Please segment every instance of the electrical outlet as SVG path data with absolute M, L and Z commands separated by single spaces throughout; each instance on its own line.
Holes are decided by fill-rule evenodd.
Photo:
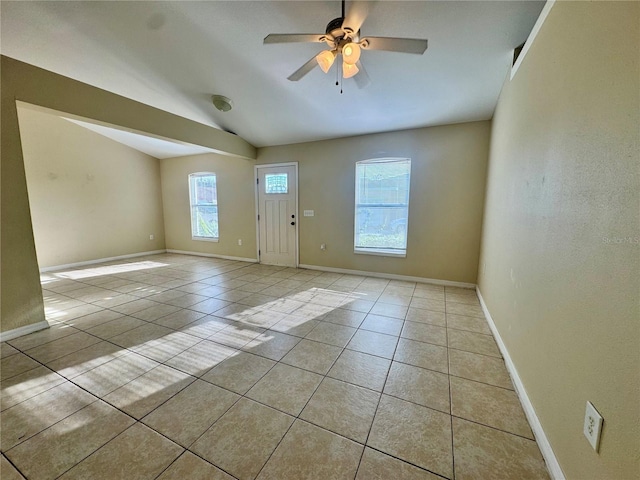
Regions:
M 324 251 L 325 249 L 326 251 L 326 245 L 327 244 L 323 243 L 320 245 L 320 249 Z
M 585 436 L 595 451 L 598 452 L 603 421 L 602 417 L 591 403 L 587 401 L 585 417 L 583 431 Z
M 240 239 L 238 239 L 238 246 L 242 246 L 242 240 Z
M 149 240 L 154 240 L 154 235 L 152 234 L 149 235 Z

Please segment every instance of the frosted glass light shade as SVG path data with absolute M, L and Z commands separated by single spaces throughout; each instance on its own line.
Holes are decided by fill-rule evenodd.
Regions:
M 360 46 L 356 43 L 350 42 L 345 45 L 342 49 L 342 54 L 344 62 L 350 65 L 355 65 L 360 57 L 361 51 Z
M 329 70 L 334 62 L 336 55 L 334 51 L 329 50 L 325 50 L 316 56 L 316 59 L 320 67 L 324 73 L 328 73 Z
M 343 78 L 347 79 L 352 77 L 358 73 L 359 71 L 358 67 L 354 64 L 352 65 L 345 62 L 343 62 Z

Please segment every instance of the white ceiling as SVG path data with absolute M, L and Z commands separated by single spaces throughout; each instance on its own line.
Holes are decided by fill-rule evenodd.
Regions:
M 108 138 L 159 159 L 171 158 L 215 152 L 215 150 L 195 145 L 150 136 L 143 134 L 86 122 L 71 118 L 60 117 Z
M 429 39 L 429 48 L 423 56 L 366 50 L 361 58 L 373 83 L 359 91 L 353 79 L 343 81 L 343 95 L 335 84 L 335 69 L 325 75 L 318 67 L 297 83 L 285 78 L 322 49 L 322 44 L 261 44 L 268 33 L 323 33 L 327 23 L 340 15 L 340 1 L 326 1 L 91 2 L 1 2 L 1 53 L 193 120 L 233 132 L 258 147 L 386 131 L 487 119 L 492 117 L 497 98 L 509 68 L 513 48 L 525 41 L 543 6 L 544 1 L 408 1 L 347 2 L 347 12 L 354 7 L 367 13 L 361 35 Z M 226 114 L 216 111 L 209 98 L 215 93 L 231 97 L 235 108 Z

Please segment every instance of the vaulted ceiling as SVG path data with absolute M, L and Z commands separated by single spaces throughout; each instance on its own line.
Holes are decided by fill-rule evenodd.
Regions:
M 488 119 L 492 116 L 499 93 L 510 66 L 513 48 L 525 41 L 545 2 L 539 1 L 381 1 L 369 2 L 347 2 L 347 13 L 356 12 L 363 19 L 362 36 L 427 38 L 430 46 L 423 55 L 364 50 L 361 58 L 372 84 L 359 90 L 352 78 L 343 81 L 342 90 L 336 86 L 336 67 L 325 75 L 318 67 L 297 83 L 286 80 L 290 74 L 323 49 L 323 45 L 310 43 L 263 45 L 263 38 L 270 33 L 324 33 L 328 21 L 340 16 L 340 1 L 83 2 L 1 2 L 1 50 L 3 54 L 193 120 L 235 133 L 256 146 L 276 145 L 386 131 Z M 217 111 L 211 103 L 211 94 L 222 94 L 232 99 L 234 108 L 225 114 Z

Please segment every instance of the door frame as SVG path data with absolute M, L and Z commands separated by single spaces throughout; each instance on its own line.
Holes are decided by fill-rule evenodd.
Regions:
M 260 251 L 260 229 L 258 220 L 259 210 L 259 198 L 258 171 L 260 168 L 283 167 L 287 167 L 294 166 L 296 189 L 295 204 L 294 209 L 296 217 L 295 228 L 295 268 L 299 268 L 299 220 L 299 173 L 298 162 L 283 162 L 281 163 L 270 163 L 254 165 L 254 182 L 255 204 L 255 214 L 256 238 L 256 255 L 259 264 L 261 264 Z

